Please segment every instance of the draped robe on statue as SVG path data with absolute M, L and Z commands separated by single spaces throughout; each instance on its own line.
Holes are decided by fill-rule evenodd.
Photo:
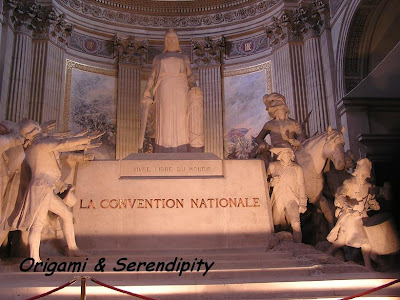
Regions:
M 190 62 L 188 57 L 179 52 L 166 52 L 155 57 L 153 63 L 153 70 L 146 87 L 147 92 L 153 87 L 154 100 L 156 108 L 155 121 L 155 152 L 184 152 L 188 151 L 189 137 L 188 107 L 188 95 L 189 87 L 193 86 L 194 84 L 190 67 Z

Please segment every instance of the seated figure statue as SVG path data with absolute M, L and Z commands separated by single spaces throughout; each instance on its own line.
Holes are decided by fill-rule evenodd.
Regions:
M 271 198 L 272 206 L 273 222 L 277 229 L 280 227 L 286 227 L 288 223 L 291 225 L 293 232 L 293 237 L 295 242 L 302 242 L 302 236 L 300 222 L 300 213 L 304 213 L 307 209 L 307 198 L 305 192 L 305 186 L 302 168 L 298 164 L 294 162 L 294 151 L 290 148 L 272 148 L 270 151 L 278 155 L 277 160 L 279 160 L 270 163 L 267 170 L 267 176 L 271 176 L 270 184 L 273 189 Z
M 68 135 L 41 135 L 41 127 L 37 124 L 32 142 L 26 149 L 26 161 L 31 171 L 31 179 L 24 200 L 17 225 L 18 230 L 29 231 L 28 241 L 30 250 L 30 256 L 36 261 L 40 261 L 39 251 L 40 247 L 41 233 L 49 211 L 56 214 L 62 219 L 63 232 L 66 240 L 68 249 L 67 256 L 80 256 L 85 254 L 77 248 L 76 244 L 72 213 L 67 206 L 56 193 L 61 191 L 55 191 L 57 184 L 61 177 L 61 171 L 59 162 L 57 159 L 59 153 L 86 149 L 96 147 L 101 143 L 91 143 L 103 134 L 95 133 L 89 135 L 84 135 L 80 134 L 72 136 Z
M 353 173 L 351 178 L 344 181 L 343 185 L 339 187 L 335 195 L 336 217 L 338 217 L 338 221 L 327 237 L 327 240 L 333 244 L 328 251 L 331 255 L 344 245 L 356 248 L 361 248 L 365 266 L 370 269 L 372 269 L 370 258 L 371 246 L 371 242 L 368 237 L 365 229 L 363 225 L 363 218 L 368 217 L 367 212 L 370 210 L 379 210 L 380 206 L 372 193 L 372 186 L 367 180 L 370 176 L 372 165 L 369 159 L 365 158 L 357 162 L 356 170 Z

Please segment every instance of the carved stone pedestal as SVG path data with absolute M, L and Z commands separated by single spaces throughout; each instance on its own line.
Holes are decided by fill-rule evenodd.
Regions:
M 265 177 L 265 167 L 260 160 L 235 161 L 231 160 L 223 161 L 211 153 L 195 154 L 187 153 L 186 157 L 180 153 L 178 159 L 175 154 L 135 154 L 128 156 L 129 160 L 115 161 L 95 161 L 78 167 L 76 194 L 79 200 L 77 205 L 73 208 L 77 241 L 80 249 L 134 249 L 223 248 L 264 247 L 268 245 L 273 229 L 270 204 Z

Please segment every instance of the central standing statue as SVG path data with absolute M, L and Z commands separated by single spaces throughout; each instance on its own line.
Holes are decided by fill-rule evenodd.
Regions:
M 155 57 L 153 61 L 153 69 L 147 82 L 142 101 L 144 108 L 142 117 L 145 122 L 147 122 L 148 109 L 151 104 L 155 103 L 155 152 L 188 152 L 189 148 L 189 144 L 188 95 L 189 89 L 195 86 L 195 82 L 190 65 L 190 60 L 186 55 L 182 54 L 177 34 L 173 29 L 169 29 L 165 35 L 165 49 L 163 53 Z M 144 130 L 145 123 L 142 122 L 140 148 L 143 144 Z

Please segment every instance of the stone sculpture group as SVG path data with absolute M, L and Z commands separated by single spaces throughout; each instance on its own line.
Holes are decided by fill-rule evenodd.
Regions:
M 351 174 L 342 170 L 351 168 L 352 159 L 349 154 L 345 160 L 343 130 L 339 131 L 329 127 L 327 131 L 307 139 L 305 134 L 304 125 L 289 117 L 289 110 L 284 96 L 278 93 L 263 96 L 263 100 L 271 120 L 265 123 L 256 139 L 258 146 L 253 153 L 265 158 L 269 185 L 272 189 L 271 197 L 273 222 L 277 230 L 287 229 L 290 224 L 295 242 L 302 242 L 300 215 L 307 211 L 307 200 L 323 212 L 331 231 L 327 238 L 332 243 L 331 254 L 344 245 L 361 248 L 366 266 L 370 268 L 371 241 L 364 228 L 363 219 L 368 217 L 368 211 L 381 209 L 373 195 L 371 185 L 367 180 L 371 175 L 372 163 L 366 158 L 358 160 L 356 170 Z M 56 123 L 51 121 L 41 125 L 31 120 L 24 120 L 18 123 L 4 121 L 0 123 L 0 245 L 5 239 L 10 230 L 21 230 L 29 232 L 28 240 L 31 258 L 40 262 L 41 233 L 50 211 L 59 217 L 67 244 L 67 256 L 85 255 L 76 245 L 71 207 L 75 205 L 74 188 L 62 176 L 63 161 L 74 160 L 92 160 L 93 156 L 85 154 L 86 149 L 97 147 L 101 144 L 98 139 L 103 133 L 86 131 L 75 134 L 68 132 L 50 133 Z M 147 83 L 142 100 L 142 118 L 139 144 L 142 148 L 148 126 L 152 127 L 150 136 L 154 139 L 154 152 L 204 152 L 203 105 L 203 95 L 200 88 L 196 86 L 189 59 L 180 49 L 178 35 L 171 29 L 165 34 L 165 51 L 153 59 L 153 68 Z M 338 172 L 343 172 L 328 190 L 336 208 L 325 198 L 323 172 L 327 161 L 331 162 Z M 30 170 L 30 177 L 23 173 L 24 167 Z M 271 146 L 264 140 L 270 134 Z
M 67 256 L 80 256 L 85 254 L 76 246 L 72 212 L 68 208 L 75 205 L 73 188 L 62 180 L 60 154 L 65 153 L 84 150 L 100 146 L 101 142 L 96 141 L 103 133 L 98 132 L 90 133 L 86 131 L 75 134 L 65 132 L 53 134 L 48 132 L 54 127 L 55 122 L 47 122 L 41 126 L 33 120 L 24 120 L 16 124 L 8 122 L 1 122 L 2 135 L 0 137 L 1 145 L 1 170 L 2 175 L 1 198 L 1 213 L 0 244 L 2 244 L 9 231 L 14 230 L 29 231 L 28 239 L 30 255 L 36 261 L 40 261 L 39 253 L 42 229 L 46 223 L 49 211 L 61 218 L 62 228 L 67 244 Z M 30 176 L 20 176 L 24 163 L 29 170 Z M 67 191 L 67 196 L 62 200 L 60 195 Z
M 271 118 L 263 127 L 256 139 L 258 147 L 254 153 L 266 157 L 267 175 L 270 186 L 273 190 L 271 195 L 273 222 L 277 231 L 288 229 L 290 224 L 295 242 L 302 242 L 302 236 L 299 215 L 307 211 L 307 200 L 322 211 L 329 225 L 330 232 L 326 239 L 333 244 L 327 252 L 332 254 L 342 247 L 347 246 L 361 249 L 366 267 L 372 269 L 371 260 L 378 254 L 387 254 L 395 252 L 399 249 L 399 243 L 392 225 L 387 220 L 383 223 L 381 231 L 387 234 L 386 238 L 392 239 L 390 249 L 373 251 L 373 245 L 379 238 L 379 234 L 374 236 L 368 234 L 367 228 L 364 224 L 368 218 L 368 211 L 375 211 L 380 209 L 379 204 L 375 198 L 372 185 L 366 180 L 371 177 L 372 162 L 366 158 L 360 159 L 354 172 L 349 172 L 353 165 L 354 156 L 349 151 L 344 154 L 344 128 L 340 131 L 329 128 L 327 132 L 306 139 L 304 132 L 304 125 L 288 117 L 289 112 L 284 95 L 276 93 L 263 96 L 263 101 Z M 332 163 L 335 170 L 330 170 L 327 182 L 324 182 L 323 173 L 327 160 Z M 334 201 L 334 206 L 325 198 L 324 194 L 331 195 L 330 199 Z M 264 139 L 269 134 L 271 139 L 271 145 L 267 144 Z M 381 243 L 386 243 L 381 233 Z M 325 184 L 325 193 L 322 192 Z

